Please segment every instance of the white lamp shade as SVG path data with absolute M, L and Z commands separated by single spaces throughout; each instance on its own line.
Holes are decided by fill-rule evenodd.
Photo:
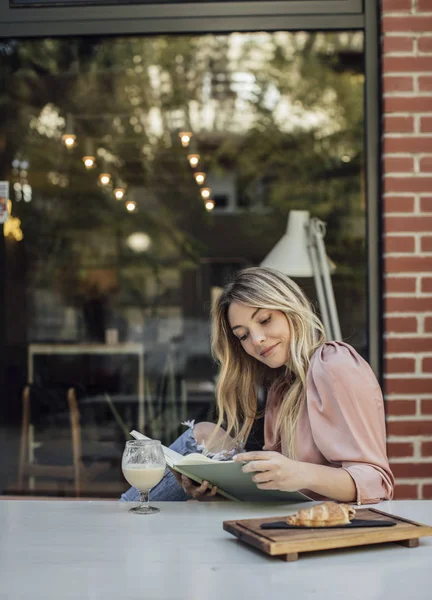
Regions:
M 292 277 L 314 277 L 314 272 L 308 249 L 308 229 L 310 221 L 310 215 L 309 211 L 292 210 L 289 214 L 286 233 L 284 235 L 261 263 L 261 266 L 273 268 L 278 270 Z M 330 271 L 334 271 L 335 266 L 327 255 L 327 260 L 329 264 Z
M 310 216 L 309 211 L 305 211 L 291 210 L 289 215 L 286 233 L 284 235 L 261 263 L 261 266 L 274 268 L 292 277 L 313 277 L 313 269 L 308 250 L 307 226 L 309 225 Z

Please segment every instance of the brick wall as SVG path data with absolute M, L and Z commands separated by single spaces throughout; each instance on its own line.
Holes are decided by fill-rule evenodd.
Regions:
M 396 479 L 396 498 L 432 499 L 432 0 L 382 0 L 382 63 L 384 106 L 383 176 L 384 202 L 385 338 L 385 390 L 389 457 Z

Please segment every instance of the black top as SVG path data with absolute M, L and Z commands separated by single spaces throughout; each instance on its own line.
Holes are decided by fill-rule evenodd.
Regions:
M 262 451 L 264 444 L 264 416 L 262 412 L 256 417 L 250 433 L 245 445 L 245 450 L 250 451 Z

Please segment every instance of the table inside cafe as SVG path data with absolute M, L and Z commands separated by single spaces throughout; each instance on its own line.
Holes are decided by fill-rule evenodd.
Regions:
M 0 600 L 50 599 L 157 600 L 233 600 L 270 598 L 276 600 L 315 598 L 319 600 L 355 599 L 428 600 L 432 597 L 432 537 L 421 538 L 419 547 L 410 548 L 394 543 L 302 554 L 297 562 L 285 562 L 276 557 L 271 557 L 239 541 L 223 529 L 223 520 L 279 516 L 293 513 L 300 505 L 282 506 L 225 502 L 181 502 L 154 503 L 162 510 L 154 515 L 135 515 L 128 512 L 131 504 L 114 501 L 10 500 L 0 500 Z M 375 508 L 424 524 L 432 525 L 432 501 L 394 501 L 382 503 Z

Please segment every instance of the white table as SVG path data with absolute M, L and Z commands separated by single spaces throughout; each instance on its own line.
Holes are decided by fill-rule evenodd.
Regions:
M 432 538 L 422 538 L 418 548 L 409 548 L 395 544 L 322 552 L 301 556 L 297 562 L 290 563 L 268 556 L 243 544 L 222 529 L 222 520 L 287 514 L 298 507 L 251 505 L 236 503 L 159 503 L 160 513 L 149 516 L 132 515 L 127 512 L 132 504 L 113 501 L 46 501 L 0 500 L 0 600 L 56 600 L 60 599 L 93 600 L 284 600 L 348 600 L 429 600 L 432 596 Z M 432 524 L 432 501 L 400 501 L 380 503 L 379 509 L 427 524 Z

